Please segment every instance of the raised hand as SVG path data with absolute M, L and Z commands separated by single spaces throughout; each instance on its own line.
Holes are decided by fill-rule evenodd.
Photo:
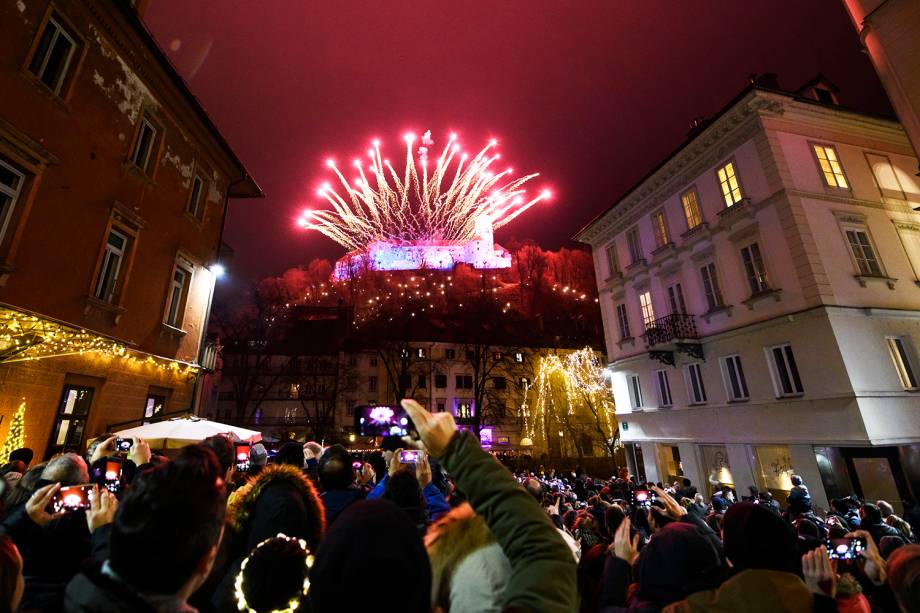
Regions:
M 638 534 L 631 536 L 631 522 L 628 517 L 622 521 L 615 534 L 614 542 L 610 545 L 609 550 L 614 556 L 632 565 L 638 556 Z
M 416 473 L 420 486 L 424 489 L 432 480 L 432 472 L 426 452 L 420 451 L 418 460 L 416 464 Z
M 53 483 L 45 486 L 36 490 L 26 503 L 25 507 L 28 517 L 36 524 L 40 526 L 45 526 L 53 520 L 62 516 L 65 512 L 49 513 L 47 509 L 55 495 L 61 488 L 61 483 Z
M 415 425 L 420 437 L 420 441 L 411 440 L 407 437 L 402 438 L 406 443 L 414 447 L 428 452 L 437 457 L 443 454 L 457 430 L 453 415 L 447 412 L 436 413 L 432 414 L 425 410 L 419 403 L 411 399 L 402 399 L 401 404 Z
M 115 496 L 105 488 L 99 488 L 98 485 L 94 485 L 92 495 L 90 502 L 90 507 L 85 514 L 88 528 L 91 533 L 100 527 L 112 523 L 118 506 L 118 502 Z
M 834 599 L 836 595 L 837 574 L 830 560 L 826 548 L 822 546 L 803 555 L 802 560 L 803 575 L 807 586 L 814 593 L 827 596 Z

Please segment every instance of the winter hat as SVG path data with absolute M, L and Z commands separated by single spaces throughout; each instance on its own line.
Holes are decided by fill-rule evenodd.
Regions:
M 249 459 L 251 465 L 260 466 L 266 465 L 268 456 L 266 449 L 262 443 L 257 443 L 250 448 Z
M 9 461 L 14 461 L 18 460 L 21 461 L 28 467 L 33 459 L 34 453 L 32 449 L 28 448 L 20 448 L 11 452 L 9 456 Z
M 657 531 L 641 552 L 637 562 L 636 571 L 639 587 L 638 597 L 640 601 L 656 603 L 663 605 L 682 600 L 694 592 L 717 587 L 722 574 L 722 561 L 715 545 L 693 525 L 675 521 Z
M 411 519 L 392 503 L 381 499 L 352 504 L 339 516 L 326 534 L 316 555 L 316 559 L 310 574 L 311 587 L 310 598 L 315 611 L 361 611 L 366 610 L 401 611 L 408 613 L 430 613 L 432 577 L 430 563 L 421 539 Z M 362 580 L 373 576 L 373 581 Z
M 273 461 L 278 464 L 287 464 L 303 468 L 304 460 L 303 448 L 301 444 L 290 440 L 282 445 Z
M 797 538 L 792 526 L 774 512 L 749 502 L 741 502 L 730 507 L 724 515 L 722 528 L 724 547 L 726 555 L 736 570 L 755 569 L 773 570 L 796 573 L 800 568 L 800 562 L 797 555 Z

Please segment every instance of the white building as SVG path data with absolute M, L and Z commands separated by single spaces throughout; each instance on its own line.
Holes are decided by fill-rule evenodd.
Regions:
M 920 495 L 920 238 L 920 185 L 910 144 L 898 122 L 836 106 L 835 87 L 819 77 L 796 95 L 752 84 L 639 183 L 576 236 L 593 249 L 618 421 L 632 469 L 657 482 L 684 475 L 702 488 L 715 481 L 731 484 L 744 496 L 751 485 L 783 495 L 793 471 L 804 478 L 817 505 L 826 508 L 828 499 L 854 492 L 867 499 L 899 500 Z

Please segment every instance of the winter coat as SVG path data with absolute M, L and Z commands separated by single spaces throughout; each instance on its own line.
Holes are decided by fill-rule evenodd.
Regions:
M 86 566 L 67 586 L 66 590 L 63 610 L 67 613 L 159 613 L 171 612 L 195 613 L 195 609 L 184 603 L 170 602 L 165 599 L 155 603 L 150 602 L 125 583 L 102 572 L 101 564 L 97 562 Z
M 364 490 L 352 487 L 346 489 L 330 490 L 323 493 L 320 496 L 325 512 L 326 525 L 329 526 L 333 523 L 339 514 L 352 504 L 365 498 L 365 494 Z
M 815 597 L 799 577 L 791 573 L 758 569 L 751 569 L 742 571 L 723 583 L 717 589 L 698 592 L 681 601 L 671 604 L 663 609 L 663 613 L 733 613 L 739 611 L 754 613 L 810 613 L 814 611 L 837 611 L 834 601 L 828 598 Z

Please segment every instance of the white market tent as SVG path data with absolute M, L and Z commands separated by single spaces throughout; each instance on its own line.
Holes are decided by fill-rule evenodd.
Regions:
M 233 440 L 242 442 L 255 443 L 261 440 L 261 433 L 256 431 L 194 417 L 185 417 L 166 420 L 123 430 L 115 433 L 116 436 L 125 438 L 134 437 L 141 437 L 149 444 L 152 449 L 176 449 L 199 442 L 210 436 L 221 434 L 226 435 Z

